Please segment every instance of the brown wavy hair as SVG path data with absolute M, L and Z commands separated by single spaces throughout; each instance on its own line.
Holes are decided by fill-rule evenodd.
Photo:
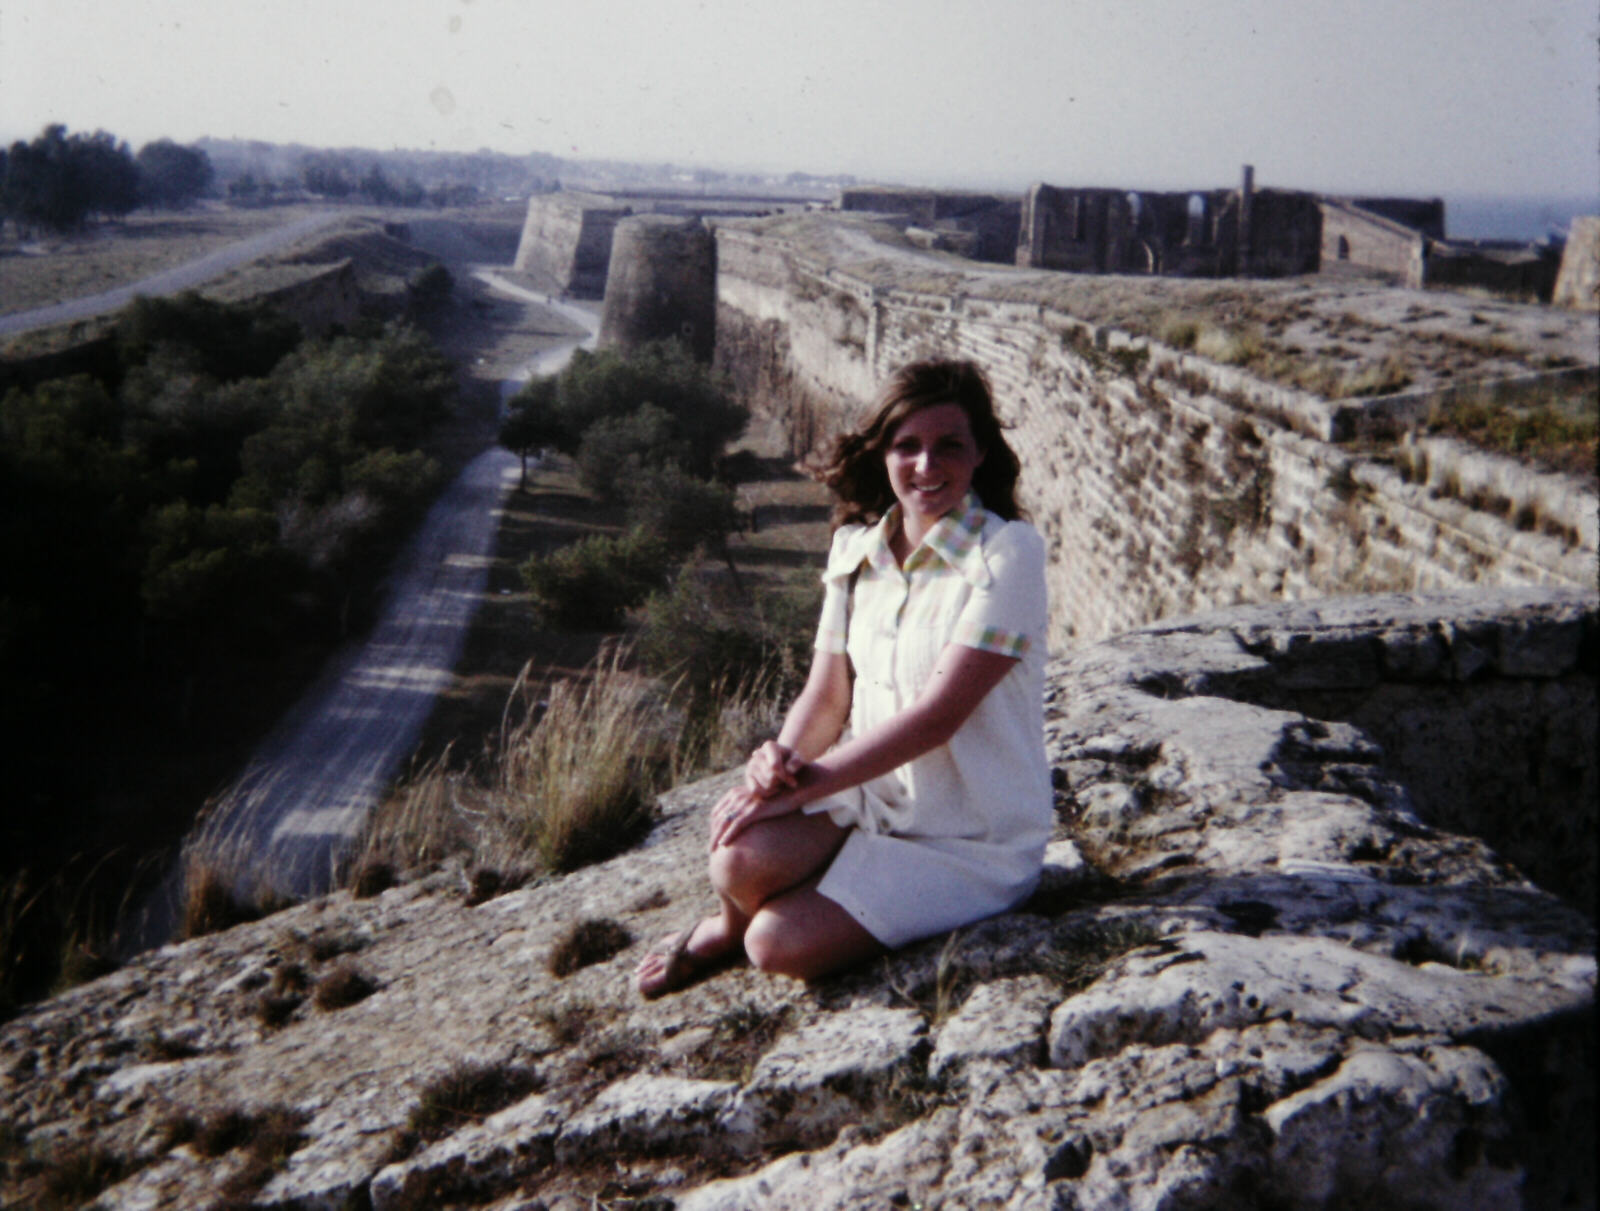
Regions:
M 832 516 L 834 527 L 850 524 L 873 524 L 895 503 L 884 460 L 900 423 L 918 410 L 949 403 L 958 404 L 966 414 L 983 460 L 974 472 L 972 487 L 986 508 L 1009 521 L 1024 516 L 1014 497 L 1020 470 L 1019 460 L 1005 439 L 986 375 L 975 362 L 964 360 L 926 360 L 906 364 L 893 373 L 879 392 L 876 410 L 865 426 L 838 439 L 831 457 L 815 473 L 838 497 Z

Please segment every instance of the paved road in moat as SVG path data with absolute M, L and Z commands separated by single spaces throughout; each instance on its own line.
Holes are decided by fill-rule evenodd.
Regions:
M 414 749 L 437 694 L 448 685 L 485 586 L 504 495 L 516 482 L 520 460 L 497 446 L 476 457 L 435 504 L 394 570 L 389 600 L 376 627 L 364 644 L 340 655 L 259 748 L 229 794 L 227 814 L 216 826 L 246 842 L 281 890 L 299 896 L 325 890 L 342 849 L 350 843 Z M 577 347 L 593 347 L 598 317 L 587 309 L 520 288 L 481 268 L 474 274 L 495 290 L 552 308 L 583 327 L 588 334 L 540 352 L 501 385 L 504 401 L 530 376 L 557 373 Z

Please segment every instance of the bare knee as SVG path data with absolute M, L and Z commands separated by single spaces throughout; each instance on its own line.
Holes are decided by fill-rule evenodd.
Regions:
M 748 849 L 736 843 L 720 847 L 711 853 L 709 863 L 709 874 L 713 889 L 737 906 L 746 916 L 754 914 L 776 889 L 769 887 L 764 866 Z
M 770 913 L 756 913 L 744 937 L 745 950 L 753 966 L 764 973 L 788 975 L 798 978 L 809 978 L 812 956 L 802 947 L 796 947 L 795 931 L 785 928 L 783 922 Z

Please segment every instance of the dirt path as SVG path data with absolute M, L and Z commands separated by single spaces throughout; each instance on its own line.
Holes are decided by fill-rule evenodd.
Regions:
M 352 839 L 414 749 L 439 692 L 449 686 L 473 617 L 482 601 L 505 493 L 515 485 L 520 464 L 513 453 L 494 445 L 472 460 L 436 503 L 394 569 L 390 597 L 371 636 L 335 659 L 312 689 L 262 743 L 229 795 L 226 820 L 215 826 L 262 859 L 255 869 L 270 869 L 277 890 L 298 896 L 326 890 L 342 847 Z M 592 345 L 599 322 L 589 309 L 555 302 L 549 307 L 567 321 L 570 334 L 553 344 L 520 337 L 514 326 L 507 340 L 493 342 L 496 360 L 512 359 L 518 367 L 501 385 L 502 402 L 532 373 L 554 374 L 579 346 Z M 500 280 L 486 267 L 456 266 L 510 297 L 544 306 L 544 298 Z
M 321 211 L 235 243 L 179 266 L 114 289 L 41 308 L 0 316 L 0 338 L 39 328 L 80 320 L 119 309 L 139 295 L 158 296 L 174 294 L 200 285 L 228 271 L 289 246 L 340 217 L 339 211 Z

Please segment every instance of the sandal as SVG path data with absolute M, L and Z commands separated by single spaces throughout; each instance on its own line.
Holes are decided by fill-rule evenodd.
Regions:
M 636 984 L 643 999 L 652 1000 L 687 987 L 731 965 L 740 948 L 735 945 L 722 955 L 706 958 L 696 955 L 689 950 L 689 945 L 702 920 L 697 918 L 689 927 L 667 938 L 662 945 L 649 951 L 646 956 L 657 955 L 664 959 L 660 983 L 649 989 L 644 988 L 636 978 Z

